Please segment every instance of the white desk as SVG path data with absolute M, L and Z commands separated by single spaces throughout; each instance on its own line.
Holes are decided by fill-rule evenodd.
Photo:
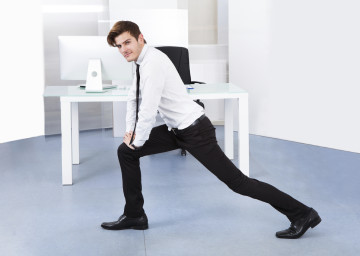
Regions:
M 87 93 L 76 86 L 48 86 L 45 90 L 44 97 L 60 97 L 61 105 L 61 123 L 62 145 L 62 185 L 72 185 L 72 164 L 80 164 L 79 151 L 78 102 L 113 102 L 126 101 L 128 92 L 126 89 L 115 89 L 100 93 Z M 238 149 L 239 169 L 245 174 L 249 176 L 249 152 L 248 107 L 248 93 L 236 85 L 229 83 L 222 83 L 220 84 L 199 84 L 191 85 L 195 88 L 188 90 L 189 95 L 194 99 L 225 99 L 225 123 L 224 127 L 225 139 L 225 153 L 230 159 L 234 159 L 233 132 L 233 101 L 238 100 L 239 113 Z

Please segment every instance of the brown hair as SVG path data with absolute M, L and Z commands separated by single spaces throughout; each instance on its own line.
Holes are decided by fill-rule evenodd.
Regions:
M 133 22 L 129 21 L 119 21 L 115 23 L 111 29 L 107 37 L 107 41 L 110 46 L 116 47 L 115 38 L 121 34 L 125 32 L 129 32 L 131 36 L 135 37 L 136 40 L 138 40 L 138 38 L 141 33 L 141 32 L 137 24 Z M 146 41 L 144 38 L 144 42 L 146 43 Z

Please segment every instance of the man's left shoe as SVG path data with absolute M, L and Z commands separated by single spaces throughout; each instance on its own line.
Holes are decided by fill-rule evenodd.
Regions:
M 301 237 L 310 227 L 313 228 L 318 225 L 321 221 L 321 219 L 317 212 L 315 210 L 311 208 L 310 212 L 306 215 L 300 219 L 292 223 L 288 229 L 281 231 L 280 231 L 276 233 L 276 237 L 280 238 L 291 239 L 295 239 Z

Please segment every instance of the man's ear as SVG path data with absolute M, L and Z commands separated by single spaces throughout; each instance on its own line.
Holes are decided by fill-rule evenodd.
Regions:
M 140 43 L 144 43 L 144 38 L 142 32 L 139 36 L 138 40 Z

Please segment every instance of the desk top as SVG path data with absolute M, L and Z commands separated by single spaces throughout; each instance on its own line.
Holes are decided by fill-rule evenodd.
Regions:
M 247 92 L 238 86 L 231 83 L 218 83 L 214 84 L 192 84 L 193 89 L 187 89 L 190 96 L 195 99 L 198 98 L 230 98 L 235 97 L 240 94 L 246 94 Z M 104 92 L 91 93 L 87 92 L 83 89 L 80 89 L 79 86 L 46 86 L 43 96 L 46 97 L 96 97 L 119 96 L 123 96 L 123 97 L 128 95 L 129 87 L 118 87 L 114 89 L 104 90 Z

